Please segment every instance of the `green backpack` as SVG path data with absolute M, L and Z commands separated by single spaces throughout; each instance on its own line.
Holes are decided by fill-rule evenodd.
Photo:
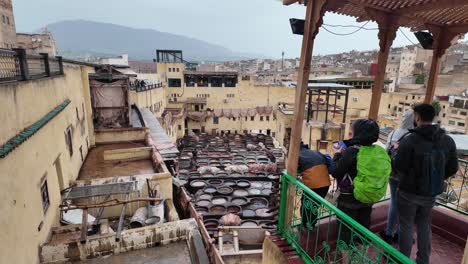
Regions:
M 388 179 L 391 173 L 391 160 L 385 149 L 379 146 L 374 145 L 370 146 L 360 146 L 357 158 L 357 174 L 353 181 L 354 189 L 354 198 L 363 203 L 370 204 L 378 202 L 385 194 L 387 189 Z

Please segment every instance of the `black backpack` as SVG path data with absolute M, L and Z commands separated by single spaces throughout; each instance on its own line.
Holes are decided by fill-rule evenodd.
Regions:
M 392 176 L 396 176 L 396 170 L 394 166 L 395 161 L 398 151 L 398 149 L 394 147 L 394 145 L 392 142 L 393 137 L 396 130 L 394 130 L 390 139 L 390 144 L 391 144 L 387 151 L 388 155 L 390 156 L 392 168 L 392 172 L 391 174 Z M 409 131 L 401 136 L 397 143 L 400 143 L 407 135 L 411 134 L 411 131 Z

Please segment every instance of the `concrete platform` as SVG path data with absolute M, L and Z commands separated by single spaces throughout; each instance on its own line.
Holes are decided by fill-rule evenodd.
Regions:
M 165 245 L 161 245 L 157 247 L 144 249 L 133 251 L 128 252 L 116 255 L 111 255 L 88 260 L 83 261 L 79 262 L 71 262 L 74 263 L 101 264 L 113 264 L 117 263 L 122 264 L 171 264 L 175 263 L 182 264 L 188 264 L 192 263 L 188 246 L 186 241 L 181 241 Z

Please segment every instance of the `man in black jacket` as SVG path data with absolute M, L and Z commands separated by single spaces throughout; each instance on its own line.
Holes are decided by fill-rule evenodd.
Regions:
M 434 107 L 428 104 L 421 104 L 414 107 L 414 117 L 416 128 L 402 140 L 398 147 L 398 151 L 395 160 L 395 169 L 399 172 L 400 184 L 397 199 L 400 227 L 400 237 L 399 241 L 400 251 L 407 256 L 410 257 L 413 241 L 413 224 L 417 225 L 417 243 L 418 249 L 416 263 L 429 263 L 431 248 L 431 234 L 432 208 L 435 202 L 435 197 L 442 192 L 444 180 L 455 174 L 458 169 L 458 161 L 456 151 L 456 146 L 452 138 L 447 135 L 443 129 L 432 123 L 436 113 Z

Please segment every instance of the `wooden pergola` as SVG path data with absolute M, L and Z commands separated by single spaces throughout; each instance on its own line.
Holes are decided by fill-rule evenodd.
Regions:
M 468 32 L 468 0 L 283 0 L 283 4 L 288 5 L 295 3 L 304 3 L 306 7 L 306 17 L 304 27 L 304 31 L 295 100 L 294 118 L 292 122 L 292 129 L 287 166 L 287 170 L 291 176 L 297 177 L 298 160 L 302 129 L 304 118 L 304 110 L 309 78 L 314 41 L 323 22 L 324 15 L 326 11 L 348 16 L 356 17 L 358 22 L 369 21 L 375 21 L 378 25 L 378 36 L 379 42 L 378 65 L 373 88 L 368 118 L 377 120 L 381 96 L 384 86 L 385 72 L 390 48 L 396 36 L 397 30 L 401 27 L 407 27 L 414 31 L 427 30 L 433 34 L 433 56 L 425 99 L 425 103 L 430 103 L 433 99 L 437 82 L 437 76 L 440 66 L 440 60 L 457 36 Z M 294 201 L 294 192 L 290 192 L 286 201 L 288 205 L 284 225 L 288 226 L 293 213 L 291 205 Z
M 390 48 L 396 36 L 397 30 L 401 27 L 406 27 L 414 31 L 428 30 L 433 36 L 433 55 L 427 87 L 425 102 L 430 104 L 434 97 L 440 64 L 440 60 L 457 36 L 468 32 L 468 0 L 283 0 L 283 4 L 288 5 L 296 3 L 302 3 L 306 5 L 306 15 L 295 101 L 295 108 L 289 152 L 287 170 L 292 176 L 297 176 L 297 166 L 304 115 L 304 110 L 310 70 L 314 41 L 322 24 L 325 12 L 332 12 L 338 14 L 355 17 L 358 22 L 369 21 L 375 21 L 378 25 L 378 36 L 380 49 L 378 55 L 378 65 L 369 112 L 369 118 L 377 120 L 381 96 L 384 86 L 385 71 Z

